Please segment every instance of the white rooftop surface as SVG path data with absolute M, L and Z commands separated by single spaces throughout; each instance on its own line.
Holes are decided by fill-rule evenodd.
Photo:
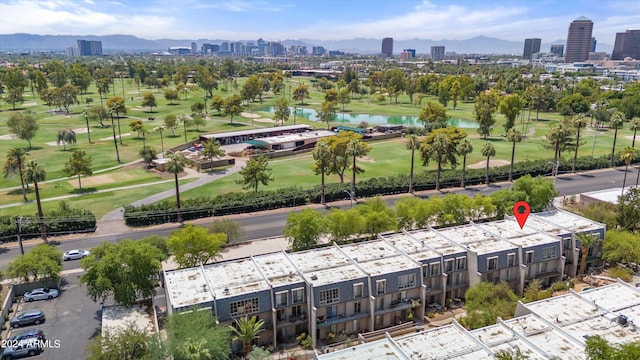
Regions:
M 265 128 L 245 130 L 218 133 L 199 135 L 202 137 L 210 139 L 211 138 L 218 138 L 239 136 L 260 134 L 264 133 L 285 131 L 301 129 L 311 129 L 311 126 L 307 125 L 299 124 L 294 125 L 287 125 L 278 127 L 270 128 Z
M 335 135 L 337 134 L 333 132 L 326 130 L 319 130 L 315 131 L 310 131 L 301 133 L 293 134 L 289 134 L 277 136 L 267 137 L 256 139 L 253 140 L 257 141 L 272 145 L 292 142 L 310 139 L 318 139 Z
M 609 342 L 614 344 L 618 344 L 636 342 L 640 342 L 640 323 L 634 327 L 629 323 L 625 326 L 618 324 L 618 313 L 610 313 L 603 316 L 599 316 L 565 326 L 562 329 L 577 339 L 585 340 L 590 336 L 597 334 Z M 624 311 L 621 313 L 626 316 L 631 315 L 633 316 L 632 312 Z M 635 319 L 640 319 L 636 315 Z
M 356 244 L 342 247 L 342 250 L 350 257 L 355 260 L 364 271 L 372 275 L 376 275 L 396 272 L 400 270 L 407 270 L 421 267 L 416 262 L 404 256 L 390 245 L 380 239 L 369 243 Z
M 564 211 L 557 210 L 533 214 L 534 216 L 550 222 L 556 225 L 578 232 L 586 232 L 600 229 L 603 225 L 571 213 Z
M 561 326 L 564 324 L 575 322 L 584 318 L 604 314 L 606 311 L 599 309 L 591 302 L 574 293 L 567 294 L 538 301 L 526 304 L 528 308 L 536 314 L 555 323 L 556 325 Z
M 410 232 L 410 235 L 416 239 L 420 242 L 424 241 L 425 245 L 430 247 L 440 252 L 444 255 L 447 255 L 455 253 L 466 253 L 466 249 L 455 245 L 449 242 L 440 236 L 432 230 L 418 230 Z
M 186 307 L 203 303 L 211 302 L 214 300 L 204 275 L 200 267 L 169 271 L 165 272 L 165 284 L 166 292 L 171 300 L 171 304 L 176 308 Z
M 527 356 L 527 359 L 547 359 L 544 354 L 532 347 L 515 334 L 512 330 L 501 324 L 497 324 L 470 331 L 470 334 L 480 341 L 482 342 L 494 352 L 498 352 L 502 350 L 509 351 L 514 351 L 517 347 L 523 355 Z
M 609 189 L 590 192 L 582 193 L 581 196 L 585 195 L 591 198 L 617 205 L 618 203 L 618 198 L 622 192 L 622 188 L 613 188 Z M 631 187 L 625 187 L 624 191 L 626 194 Z
M 525 335 L 527 340 L 535 346 L 543 350 L 549 354 L 560 359 L 586 359 L 584 346 L 576 340 L 566 336 L 561 332 L 544 322 L 534 315 L 528 315 L 504 321 L 505 325 L 512 328 L 517 332 Z
M 317 249 L 309 251 L 293 253 L 289 255 L 292 260 L 303 273 L 306 279 L 316 286 L 338 283 L 342 281 L 366 277 L 366 274 L 355 265 L 335 247 L 328 247 L 330 248 Z
M 263 290 L 269 290 L 270 286 L 267 282 L 257 270 L 251 259 L 244 259 L 213 264 L 204 266 L 205 274 L 212 287 L 212 290 L 215 295 L 216 299 L 226 298 L 244 294 L 257 292 Z
M 456 325 L 449 325 L 411 335 L 406 336 L 395 340 L 402 351 L 412 359 L 467 359 L 471 360 L 480 359 L 493 359 L 493 356 Z
M 570 234 L 571 231 L 559 225 L 550 223 L 545 221 L 541 218 L 536 217 L 531 214 L 528 218 L 526 223 L 525 228 L 529 228 L 530 227 L 538 230 L 543 231 L 555 236 L 560 236 L 564 234 Z
M 636 288 L 623 284 L 615 283 L 606 286 L 595 288 L 585 291 L 579 293 L 580 296 L 589 300 L 590 301 L 595 301 L 600 306 L 610 311 L 616 311 L 640 304 L 640 291 Z M 639 324 L 640 326 L 640 318 L 638 318 Z
M 506 241 L 496 237 L 474 225 L 470 224 L 456 227 L 437 230 L 442 235 L 467 247 L 479 255 L 497 252 L 515 248 L 514 245 Z
M 405 234 L 399 233 L 383 237 L 399 249 L 407 254 L 416 261 L 421 262 L 433 259 L 439 261 L 440 255 L 441 254 L 429 248 L 426 243 L 422 243 Z M 432 235 L 438 237 L 437 233 Z
M 304 283 L 304 280 L 282 252 L 279 252 L 252 257 L 260 270 L 274 287 L 281 286 L 289 284 Z
M 319 355 L 318 358 L 322 360 L 356 360 L 354 359 L 363 360 L 404 360 L 405 356 L 400 356 L 396 351 L 393 344 L 386 338 L 376 341 L 362 344 L 355 347 L 344 349 L 326 354 Z
M 485 230 L 502 237 L 508 239 L 520 237 L 533 234 L 538 232 L 538 230 L 529 226 L 525 226 L 522 230 L 516 220 L 512 218 L 507 218 L 507 219 L 485 223 L 480 223 L 476 225 Z
M 147 309 L 146 305 L 127 307 L 116 305 L 104 306 L 102 310 L 102 333 L 104 334 L 108 333 L 113 334 L 117 333 L 123 330 L 132 323 L 137 329 L 145 331 L 149 335 L 156 333 L 155 326 L 151 315 L 146 311 L 154 311 L 151 309 Z

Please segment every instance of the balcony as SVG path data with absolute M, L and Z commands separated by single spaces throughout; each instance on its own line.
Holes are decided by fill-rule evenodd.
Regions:
M 396 300 L 392 301 L 389 307 L 381 309 L 376 309 L 375 315 L 380 315 L 388 313 L 412 308 L 417 306 L 421 303 L 420 299 L 413 299 L 407 298 L 409 299 Z
M 303 313 L 299 315 L 292 315 L 285 319 L 279 320 L 278 321 L 276 325 L 276 327 L 281 328 L 279 327 L 293 326 L 307 323 L 307 318 L 306 313 Z
M 337 324 L 349 321 L 368 317 L 370 316 L 369 312 L 362 312 L 358 313 L 349 315 L 339 315 L 334 317 L 328 318 L 322 316 L 318 317 L 317 322 L 317 328 L 320 328 Z

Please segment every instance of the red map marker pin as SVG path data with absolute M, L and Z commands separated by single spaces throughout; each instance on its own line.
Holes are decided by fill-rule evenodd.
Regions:
M 514 204 L 513 210 L 514 216 L 515 216 L 520 227 L 523 228 L 528 217 L 531 211 L 530 206 L 527 202 L 523 201 L 519 201 Z

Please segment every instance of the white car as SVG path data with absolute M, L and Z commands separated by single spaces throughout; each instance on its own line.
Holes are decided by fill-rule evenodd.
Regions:
M 63 255 L 63 259 L 64 261 L 81 259 L 85 257 L 90 255 L 90 252 L 86 250 L 82 250 L 74 249 L 76 250 L 71 250 L 64 253 Z
M 30 302 L 36 300 L 52 299 L 58 297 L 59 293 L 57 289 L 43 288 L 37 288 L 32 290 L 25 293 L 24 296 L 24 300 Z

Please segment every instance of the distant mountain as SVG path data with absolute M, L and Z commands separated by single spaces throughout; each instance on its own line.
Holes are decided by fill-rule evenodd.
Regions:
M 40 35 L 18 33 L 16 34 L 0 34 L 0 51 L 60 51 L 77 44 L 77 40 L 96 40 L 101 41 L 104 52 L 131 51 L 165 51 L 170 47 L 180 46 L 189 47 L 193 41 L 199 46 L 203 43 L 219 44 L 225 41 L 232 42 L 234 41 L 218 39 L 214 40 L 206 39 L 190 40 L 168 39 L 148 40 L 129 35 L 109 35 L 105 36 L 83 35 Z M 438 40 L 422 39 L 394 40 L 394 54 L 398 54 L 404 49 L 415 49 L 417 54 L 429 54 L 431 46 L 440 45 L 445 46 L 445 52 L 487 54 L 522 54 L 524 41 L 510 41 L 484 36 L 479 36 L 464 40 Z M 381 52 L 381 39 L 365 38 L 354 38 L 356 39 L 335 40 L 293 39 L 282 41 L 283 45 L 288 46 L 294 45 L 321 46 L 328 50 L 340 50 L 348 53 L 377 54 Z M 607 44 L 597 43 L 597 51 L 611 52 L 612 46 Z M 541 51 L 547 52 L 551 44 L 563 44 L 565 40 L 556 40 L 551 43 L 543 44 Z M 256 42 L 256 40 L 245 40 L 244 42 Z

